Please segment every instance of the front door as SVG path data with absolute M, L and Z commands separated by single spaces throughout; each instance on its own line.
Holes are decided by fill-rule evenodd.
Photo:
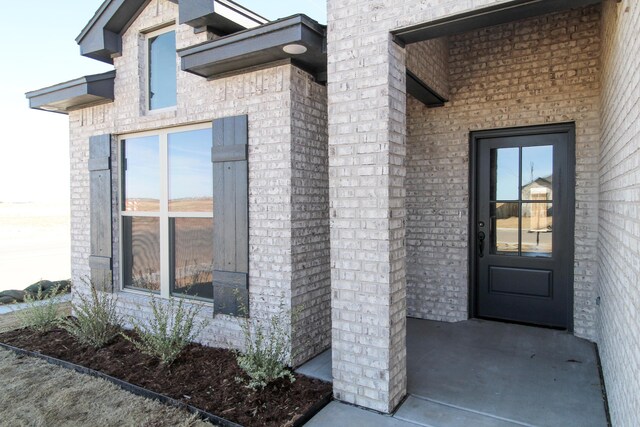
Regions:
M 473 310 L 476 317 L 510 321 L 561 328 L 572 329 L 572 298 L 574 229 L 574 148 L 575 132 L 573 123 L 547 126 L 476 132 L 471 134 L 471 149 L 475 180 L 472 196 L 475 208 L 472 213 L 471 244 L 475 274 L 472 278 Z

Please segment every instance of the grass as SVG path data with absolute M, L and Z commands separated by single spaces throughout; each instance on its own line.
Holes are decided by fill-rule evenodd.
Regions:
M 43 361 L 27 357 L 17 356 L 8 351 L 0 350 L 0 395 L 3 403 L 0 409 L 0 420 L 14 426 L 128 426 L 162 427 L 166 426 L 203 427 L 212 425 L 196 419 L 186 412 L 162 404 L 158 402 L 133 395 L 104 380 L 90 377 L 49 364 Z

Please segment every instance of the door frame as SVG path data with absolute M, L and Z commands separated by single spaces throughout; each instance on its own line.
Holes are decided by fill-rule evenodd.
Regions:
M 575 147 L 575 122 L 567 122 L 547 125 L 538 125 L 475 131 L 469 132 L 469 212 L 468 235 L 468 275 L 469 279 L 468 298 L 468 308 L 469 318 L 477 318 L 477 297 L 478 275 L 476 238 L 477 232 L 477 201 L 478 140 L 489 138 L 566 133 L 568 142 L 567 151 L 567 188 L 572 189 L 569 194 L 564 196 L 566 200 L 565 206 L 572 207 L 567 214 L 569 228 L 563 232 L 565 237 L 574 243 L 568 246 L 570 252 L 568 256 L 571 261 L 571 268 L 569 268 L 569 277 L 567 301 L 567 311 L 568 315 L 567 330 L 572 334 L 574 330 L 574 281 L 575 259 L 574 255 L 575 249 L 575 190 L 576 186 L 575 169 L 576 162 Z

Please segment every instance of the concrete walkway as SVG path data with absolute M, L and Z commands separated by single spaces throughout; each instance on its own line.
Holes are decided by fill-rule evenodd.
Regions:
M 606 427 L 607 422 L 594 344 L 564 332 L 495 322 L 476 320 L 457 323 L 442 323 L 408 318 L 407 331 L 407 347 L 408 397 L 391 417 L 334 401 L 309 422 L 308 426 L 380 426 L 387 427 L 432 426 L 452 427 L 463 426 L 527 426 Z M 301 373 L 325 379 L 330 377 L 330 353 L 326 352 L 299 369 Z
M 4 314 L 11 313 L 22 310 L 29 307 L 31 305 L 28 303 L 14 303 L 16 304 L 0 305 L 0 315 Z M 57 303 L 62 303 L 71 301 L 72 298 L 70 293 L 61 296 L 57 298 Z M 50 300 L 44 300 L 35 302 L 36 306 L 37 305 L 45 304 Z

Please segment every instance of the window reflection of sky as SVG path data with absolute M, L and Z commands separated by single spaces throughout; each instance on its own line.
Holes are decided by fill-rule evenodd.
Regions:
M 519 148 L 505 148 L 497 150 L 497 167 L 496 200 L 518 200 L 519 164 Z
M 496 200 L 517 200 L 519 189 L 519 148 L 505 148 L 503 149 L 498 149 L 497 158 L 497 172 L 496 195 Z M 535 146 L 522 148 L 522 185 L 524 186 L 539 178 L 547 178 L 552 175 L 553 167 L 553 146 Z
M 522 152 L 523 186 L 534 181 L 539 178 L 547 178 L 552 175 L 553 169 L 553 146 L 535 146 L 533 147 L 524 147 Z
M 177 88 L 176 77 L 176 49 L 175 32 L 171 31 L 153 38 L 149 42 L 149 72 L 150 110 L 170 107 L 176 105 Z
M 170 134 L 168 138 L 169 170 L 169 200 L 212 198 L 212 176 L 211 149 L 212 133 L 211 129 L 193 131 Z
M 160 173 L 159 150 L 159 140 L 157 136 L 149 136 L 151 137 L 132 138 L 126 140 L 124 145 L 126 162 L 127 165 L 125 177 L 125 194 L 127 199 L 160 199 Z

